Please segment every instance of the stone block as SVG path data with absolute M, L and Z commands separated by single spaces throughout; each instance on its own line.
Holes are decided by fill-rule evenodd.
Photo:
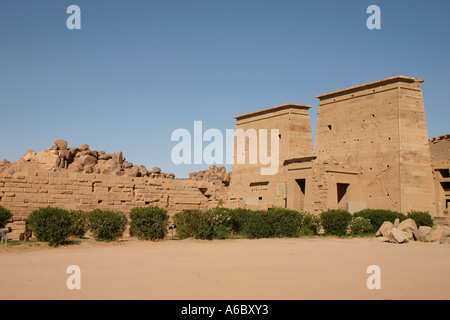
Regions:
M 398 225 L 398 229 L 401 231 L 411 230 L 416 230 L 418 229 L 416 224 L 414 220 L 412 219 L 407 219 L 403 221 Z
M 394 227 L 393 223 L 392 223 L 389 221 L 385 221 L 381 226 L 377 232 L 376 235 L 377 237 L 381 236 L 385 237 L 389 237 L 391 232 L 391 231 Z
M 409 242 L 412 236 L 413 235 L 407 232 L 403 231 L 402 231 L 396 228 L 392 228 L 390 235 L 391 242 L 395 242 L 400 244 Z

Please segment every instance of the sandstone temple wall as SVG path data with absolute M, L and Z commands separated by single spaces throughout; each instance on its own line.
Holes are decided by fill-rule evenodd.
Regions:
M 368 207 L 400 211 L 405 213 L 411 210 L 435 211 L 433 200 L 434 192 L 428 136 L 421 85 L 423 80 L 409 77 L 397 76 L 317 96 L 320 100 L 316 139 L 316 154 L 320 161 L 350 165 L 360 168 L 358 189 L 350 190 L 355 201 L 366 202 Z
M 280 165 L 277 175 L 264 177 L 257 174 L 262 165 L 232 164 L 233 178 L 230 185 L 230 194 L 238 195 L 245 207 L 268 208 L 274 205 L 318 214 L 327 209 L 345 209 L 353 213 L 366 208 L 395 210 L 406 213 L 412 210 L 428 211 L 434 216 L 448 214 L 450 180 L 447 167 L 433 160 L 432 164 L 421 85 L 424 80 L 403 76 L 396 76 L 351 87 L 317 96 L 319 100 L 315 145 L 312 151 L 308 106 L 288 104 L 257 111 L 236 117 L 236 129 L 263 129 L 280 128 Z M 447 139 L 441 138 L 433 144 L 433 150 L 440 149 L 436 158 L 449 160 Z M 292 114 L 302 107 L 302 117 L 296 119 Z M 435 187 L 440 193 L 436 196 Z
M 186 179 L 164 179 L 145 177 L 132 177 L 97 174 L 76 173 L 66 171 L 50 172 L 33 170 L 0 175 L 0 205 L 10 210 L 14 214 L 12 226 L 14 231 L 10 238 L 16 239 L 24 228 L 25 220 L 32 211 L 42 207 L 59 207 L 64 209 L 89 211 L 97 208 L 108 210 L 120 210 L 127 214 L 133 207 L 157 206 L 165 209 L 171 214 L 187 209 L 196 209 L 205 210 L 218 204 L 213 197 L 206 197 L 202 191 L 211 189 L 211 182 L 197 181 Z

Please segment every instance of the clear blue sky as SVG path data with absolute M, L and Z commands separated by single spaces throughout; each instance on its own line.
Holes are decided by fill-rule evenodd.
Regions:
M 0 0 L 0 158 L 15 162 L 29 149 L 37 151 L 50 147 L 56 138 L 66 139 L 71 147 L 87 143 L 95 150 L 103 150 L 109 153 L 121 150 L 129 161 L 151 168 L 158 165 L 165 172 L 172 172 L 181 178 L 190 172 L 205 169 L 209 166 L 175 166 L 169 155 L 176 144 L 169 139 L 176 128 L 186 128 L 192 132 L 194 120 L 202 120 L 204 128 L 232 129 L 236 125 L 233 116 L 289 102 L 314 105 L 310 111 L 313 130 L 315 130 L 318 100 L 316 95 L 396 75 L 424 78 L 423 87 L 429 137 L 450 133 L 450 0 L 415 1 L 353 0 L 338 1 L 310 0 L 160 0 L 156 1 L 54 0 L 26 1 Z M 81 30 L 70 30 L 66 28 L 67 8 L 71 3 L 81 7 Z M 381 8 L 381 30 L 368 30 L 366 9 L 373 3 Z

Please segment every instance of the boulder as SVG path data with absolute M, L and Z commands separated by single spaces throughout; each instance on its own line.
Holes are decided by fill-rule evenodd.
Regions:
M 139 173 L 139 167 L 137 166 L 132 166 L 132 167 L 125 170 L 125 175 L 129 177 L 137 177 Z
M 97 162 L 97 158 L 96 158 L 91 155 L 87 154 L 82 156 L 81 156 L 78 161 L 84 166 L 94 166 Z
M 158 167 L 153 167 L 153 173 L 157 174 L 161 173 L 161 169 Z
M 112 169 L 116 168 L 118 164 L 117 164 L 116 160 L 113 159 L 115 158 L 110 158 L 112 159 L 107 160 L 105 165 L 107 169 Z
M 426 235 L 430 234 L 433 230 L 433 228 L 432 227 L 424 226 L 420 226 L 418 229 L 418 231 Z
M 412 234 L 408 233 L 409 232 L 402 231 L 397 228 L 392 228 L 390 235 L 391 242 L 395 242 L 400 244 L 403 243 L 407 243 L 411 237 Z
M 441 226 L 439 227 L 438 227 L 429 233 L 428 237 L 428 241 L 439 241 L 440 243 L 445 242 L 446 238 L 450 236 L 450 229 L 449 227 Z
M 428 239 L 427 235 L 419 230 L 414 230 L 413 233 L 414 239 L 415 241 L 426 242 Z
M 396 218 L 394 222 L 394 227 L 397 228 L 398 228 L 398 227 L 400 223 L 400 219 L 398 218 Z
M 133 167 L 134 166 L 133 163 L 126 161 L 124 161 L 123 164 L 123 168 L 128 169 Z
M 24 159 L 25 161 L 29 161 L 33 160 L 36 154 L 36 152 L 32 150 L 30 150 L 21 158 Z
M 392 229 L 394 228 L 394 225 L 389 221 L 385 221 L 381 226 L 377 232 L 376 234 L 377 238 L 378 236 L 389 237 L 390 234 Z
M 398 229 L 401 231 L 412 230 L 410 231 L 416 230 L 418 229 L 416 224 L 414 220 L 412 219 L 406 219 L 399 224 Z
M 55 141 L 55 145 L 57 148 L 57 150 L 67 150 L 68 146 L 68 145 L 67 141 L 60 139 L 56 139 Z
M 90 148 L 88 144 L 85 144 L 83 145 L 78 148 L 80 152 L 85 151 L 90 149 L 88 148 Z
M 98 152 L 94 150 L 84 150 L 79 153 L 80 156 L 89 155 L 93 157 L 98 158 Z
M 140 176 L 142 176 L 143 177 L 148 175 L 148 171 L 144 165 L 140 165 L 139 168 L 139 172 Z
M 125 158 L 124 159 L 122 151 L 118 151 L 117 154 L 117 161 L 119 165 L 120 163 L 120 165 L 124 162 Z
M 112 158 L 114 156 L 111 154 L 99 154 L 98 159 L 101 160 L 108 160 Z
M 58 151 L 54 150 L 49 150 L 47 149 L 40 152 L 35 155 L 35 160 L 40 164 L 46 165 L 48 167 L 59 167 L 61 160 L 61 159 L 58 154 Z

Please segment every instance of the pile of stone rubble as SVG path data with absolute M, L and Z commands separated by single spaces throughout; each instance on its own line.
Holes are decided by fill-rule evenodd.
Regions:
M 67 170 L 74 172 L 78 172 L 115 175 L 117 176 L 144 177 L 174 179 L 175 175 L 172 173 L 163 173 L 159 167 L 154 167 L 153 170 L 148 170 L 144 165 L 136 165 L 131 162 L 128 162 L 121 151 L 114 153 L 107 153 L 104 151 L 91 150 L 88 144 L 77 147 L 68 147 L 67 141 L 60 139 L 56 139 L 53 146 L 44 150 L 37 152 L 30 150 L 18 161 L 14 163 L 4 160 L 0 161 L 0 173 L 4 172 L 8 174 L 22 171 L 33 166 L 38 170 L 56 171 Z
M 221 181 L 227 186 L 230 184 L 231 178 L 231 172 L 227 172 L 225 166 L 222 166 L 218 167 L 215 165 L 211 165 L 208 170 L 205 170 L 197 172 L 191 172 L 189 175 L 189 179 L 193 180 L 202 181 L 208 181 L 208 182 L 220 180 Z
M 450 243 L 450 228 L 446 226 L 429 227 L 423 226 L 418 227 L 413 219 L 407 219 L 401 222 L 397 218 L 394 223 L 387 221 L 385 221 L 376 233 L 376 237 L 381 241 L 395 243 L 406 243 L 412 241 L 446 243 Z

